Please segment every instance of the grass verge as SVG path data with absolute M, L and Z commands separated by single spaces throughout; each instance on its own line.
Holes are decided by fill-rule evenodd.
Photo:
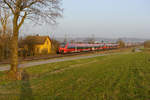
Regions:
M 13 81 L 1 80 L 0 85 L 0 100 L 16 100 L 20 99 L 27 100 L 33 99 L 38 100 L 146 100 L 150 99 L 150 53 L 141 52 L 139 53 L 132 53 L 128 54 L 112 55 L 106 56 L 87 59 L 69 61 L 42 65 L 37 66 L 29 68 L 26 68 L 26 77 L 21 81 Z M 0 76 L 1 77 L 5 74 L 1 72 Z

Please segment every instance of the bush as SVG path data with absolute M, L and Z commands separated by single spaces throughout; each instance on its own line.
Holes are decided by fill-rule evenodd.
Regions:
M 134 47 L 132 50 L 132 52 L 135 52 L 136 51 Z
M 125 46 L 125 42 L 123 40 L 119 39 L 117 42 L 120 46 L 120 48 L 124 48 Z
M 150 48 L 150 40 L 148 40 L 144 42 L 144 48 Z
M 51 53 L 54 54 L 56 54 L 58 51 L 60 43 L 56 40 L 54 39 L 51 40 L 52 44 Z

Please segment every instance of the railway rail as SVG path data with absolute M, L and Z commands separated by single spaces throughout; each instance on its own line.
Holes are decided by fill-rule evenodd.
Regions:
M 74 56 L 78 55 L 91 54 L 96 52 L 101 53 L 109 51 L 114 51 L 112 50 L 109 50 L 105 51 L 91 51 L 85 52 L 75 53 L 61 54 L 50 55 L 42 56 L 35 56 L 23 58 L 21 56 L 19 59 L 19 63 L 25 62 L 28 61 L 33 61 L 42 60 L 51 59 L 63 57 Z M 6 60 L 0 61 L 0 65 L 6 64 L 10 64 L 10 60 L 8 59 Z

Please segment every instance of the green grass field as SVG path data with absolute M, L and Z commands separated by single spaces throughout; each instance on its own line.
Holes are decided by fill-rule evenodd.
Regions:
M 24 80 L 20 81 L 7 81 L 2 79 L 5 73 L 0 72 L 0 100 L 150 100 L 150 53 L 142 52 L 137 53 L 132 53 L 116 55 L 112 55 L 106 56 L 87 59 L 78 60 L 48 64 L 38 66 L 29 68 L 26 69 Z

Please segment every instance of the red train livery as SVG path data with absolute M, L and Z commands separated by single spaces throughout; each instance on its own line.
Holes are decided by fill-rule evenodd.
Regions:
M 86 43 L 62 43 L 59 48 L 59 51 L 57 52 L 62 53 L 71 53 L 76 52 L 91 51 L 102 50 L 115 49 L 119 48 L 119 44 L 113 43 L 96 43 L 92 44 Z

